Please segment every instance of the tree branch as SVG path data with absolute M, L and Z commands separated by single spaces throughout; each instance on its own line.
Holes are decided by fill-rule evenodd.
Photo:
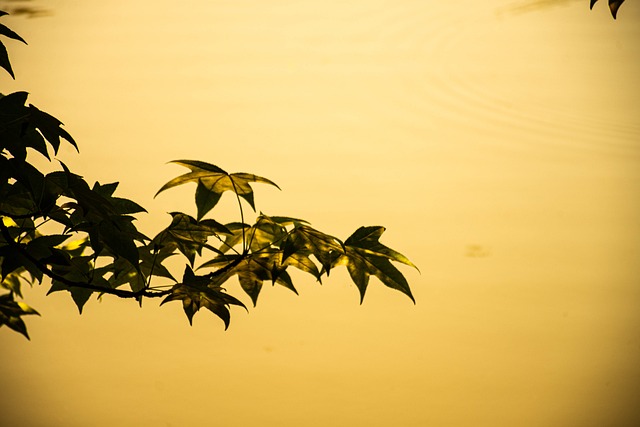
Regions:
M 0 219 L 0 232 L 9 245 L 31 262 L 44 274 L 50 278 L 71 287 L 79 287 L 103 293 L 117 296 L 121 298 L 138 298 L 142 296 L 150 298 L 157 298 L 165 296 L 171 293 L 171 289 L 160 291 L 153 291 L 146 288 L 139 291 L 129 291 L 122 289 L 110 288 L 85 282 L 77 282 L 67 279 L 51 270 L 47 265 L 34 257 L 21 245 L 13 240 L 8 229 Z
M 2 236 L 7 242 L 7 244 L 19 252 L 39 269 L 43 274 L 52 279 L 60 282 L 70 287 L 77 287 L 117 296 L 121 298 L 137 298 L 141 297 L 154 298 L 159 298 L 168 295 L 172 292 L 172 288 L 160 291 L 156 291 L 146 287 L 138 291 L 129 291 L 124 289 L 110 288 L 86 282 L 78 282 L 70 280 L 56 273 L 45 264 L 33 256 L 20 244 L 11 237 L 9 231 L 0 218 L 0 232 Z M 206 275 L 210 280 L 229 271 L 241 263 L 245 259 L 251 256 L 246 252 L 223 267 Z

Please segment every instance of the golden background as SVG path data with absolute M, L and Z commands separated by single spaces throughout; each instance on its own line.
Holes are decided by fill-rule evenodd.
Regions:
M 234 309 L 228 332 L 214 315 L 198 314 L 190 328 L 179 304 L 136 303 L 106 296 L 101 303 L 91 300 L 80 317 L 71 298 L 59 292 L 45 298 L 48 285 L 26 291 L 25 299 L 43 315 L 27 319 L 32 342 L 6 329 L 0 330 L 0 426 L 144 426 L 472 426 L 567 427 L 640 425 L 640 193 L 640 3 L 626 1 L 614 22 L 603 0 L 590 11 L 587 0 L 563 1 L 282 0 L 50 2 L 50 12 L 39 19 L 6 16 L 2 21 L 29 41 L 29 46 L 6 42 L 18 80 L 1 75 L 2 91 L 29 90 L 31 103 L 61 119 L 80 145 L 80 156 L 65 147 L 60 158 L 89 181 L 122 182 L 116 194 L 136 200 L 152 212 L 139 220 L 140 230 L 151 236 L 168 224 L 168 211 L 195 212 L 191 189 L 174 190 L 152 198 L 161 185 L 184 170 L 165 162 L 181 158 L 205 160 L 231 172 L 251 172 L 274 180 L 284 191 L 256 184 L 256 207 L 268 214 L 305 218 L 320 230 L 345 238 L 360 225 L 386 225 L 382 242 L 408 256 L 422 272 L 403 267 L 418 304 L 373 280 L 363 306 L 346 272 L 336 272 L 321 286 L 298 276 L 299 297 L 282 288 L 266 288 L 255 310 Z M 232 199 L 222 198 L 221 219 L 238 220 Z

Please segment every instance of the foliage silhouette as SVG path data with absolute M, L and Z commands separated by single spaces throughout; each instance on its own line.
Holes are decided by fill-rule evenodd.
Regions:
M 281 285 L 297 293 L 288 269 L 292 267 L 309 274 L 319 281 L 337 266 L 345 266 L 359 291 L 362 303 L 371 275 L 377 277 L 384 285 L 402 292 L 415 302 L 406 278 L 390 261 L 415 267 L 406 257 L 378 242 L 385 228 L 379 226 L 361 227 L 344 241 L 313 228 L 305 220 L 259 214 L 254 224 L 244 223 L 243 201 L 255 211 L 252 183 L 278 186 L 268 179 L 246 173 L 228 173 L 214 164 L 193 160 L 180 160 L 175 162 L 191 171 L 169 181 L 156 194 L 183 184 L 195 183 L 196 218 L 181 212 L 171 212 L 171 222 L 153 238 L 146 237 L 135 226 L 135 215 L 147 211 L 134 201 L 114 196 L 118 183 L 88 185 L 84 178 L 72 172 L 56 156 L 62 143 L 68 143 L 78 150 L 77 144 L 58 119 L 27 103 L 28 94 L 23 91 L 0 96 L 0 287 L 9 292 L 0 295 L 0 326 L 5 325 L 29 338 L 23 316 L 38 314 L 36 310 L 15 298 L 22 298 L 22 284 L 41 284 L 46 279 L 52 282 L 48 293 L 64 291 L 70 294 L 80 313 L 91 296 L 113 295 L 141 301 L 146 298 L 163 298 L 161 304 L 179 300 L 190 323 L 197 311 L 204 307 L 221 318 L 227 329 L 230 319 L 230 305 L 245 307 L 240 300 L 227 293 L 223 285 L 235 275 L 255 306 L 264 282 Z M 205 219 L 226 191 L 235 194 L 241 222 L 222 224 L 210 218 Z M 176 279 L 164 262 L 178 253 L 187 260 L 181 279 Z M 52 168 L 58 163 L 60 169 L 46 174 L 28 161 L 33 155 L 46 157 Z M 0 39 L 0 66 L 15 78 L 4 43 Z M 21 37 L 0 23 L 0 35 L 26 43 Z M 198 268 L 209 272 L 200 275 L 194 272 L 196 260 L 208 257 Z M 166 283 L 158 286 L 156 280 Z
M 618 9 L 622 4 L 625 0 L 609 0 L 608 2 L 611 13 L 614 19 L 616 19 Z M 598 0 L 590 0 L 590 8 L 592 9 L 594 5 Z

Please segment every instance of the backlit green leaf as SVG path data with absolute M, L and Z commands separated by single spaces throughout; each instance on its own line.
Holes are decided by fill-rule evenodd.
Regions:
M 265 280 L 282 285 L 296 293 L 297 293 L 290 277 L 285 270 L 289 265 L 297 267 L 304 271 L 313 274 L 313 268 L 317 273 L 317 268 L 312 262 L 310 267 L 305 266 L 298 262 L 297 258 L 291 257 L 290 264 L 282 263 L 282 252 L 278 250 L 256 252 L 249 255 L 222 255 L 204 263 L 198 268 L 217 268 L 219 271 L 213 273 L 219 281 L 223 282 L 236 275 L 242 288 L 249 296 L 255 306 Z M 230 264 L 234 267 L 229 268 Z
M 400 291 L 406 295 L 415 303 L 414 299 L 407 281 L 400 271 L 389 262 L 396 261 L 415 267 L 404 255 L 381 244 L 378 240 L 384 231 L 383 227 L 375 226 L 373 227 L 362 227 L 357 230 L 345 241 L 345 253 L 336 255 L 333 261 L 333 265 L 345 265 L 351 277 L 359 290 L 362 303 L 368 286 L 370 275 L 376 276 L 384 285 Z
M 256 175 L 244 173 L 234 173 L 230 174 L 215 165 L 199 161 L 189 160 L 179 160 L 171 162 L 191 169 L 191 172 L 182 175 L 166 183 L 156 194 L 156 196 L 160 193 L 170 188 L 180 185 L 193 182 L 197 184 L 196 193 L 196 204 L 198 212 L 197 218 L 200 219 L 216 205 L 225 191 L 231 191 L 248 202 L 255 211 L 253 191 L 249 183 L 254 182 L 269 184 L 279 188 L 275 183 L 265 178 Z
M 192 325 L 193 317 L 198 310 L 203 307 L 208 309 L 222 319 L 225 325 L 225 330 L 229 327 L 230 318 L 229 305 L 235 305 L 240 306 L 246 309 L 245 305 L 240 301 L 228 294 L 221 287 L 219 282 L 209 276 L 198 276 L 194 274 L 191 268 L 187 265 L 183 277 L 182 282 L 175 285 L 172 289 L 172 293 L 163 300 L 161 305 L 171 301 L 182 301 L 184 312 Z
M 192 267 L 194 263 L 196 254 L 201 255 L 202 249 L 205 247 L 216 252 L 220 252 L 206 243 L 210 237 L 231 233 L 225 226 L 213 220 L 208 220 L 198 221 L 194 218 L 183 213 L 173 212 L 171 225 L 154 237 L 153 242 L 160 248 L 168 248 L 172 251 L 177 249 L 186 256 Z
M 344 253 L 344 244 L 337 238 L 319 231 L 307 225 L 298 225 L 291 231 L 281 247 L 283 251 L 283 260 L 285 260 L 294 253 L 311 254 L 319 261 L 323 268 L 324 272 L 328 275 L 332 266 L 332 262 L 335 258 L 337 253 Z

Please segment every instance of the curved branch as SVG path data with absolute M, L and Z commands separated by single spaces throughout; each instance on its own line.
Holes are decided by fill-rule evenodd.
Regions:
M 150 289 L 148 286 L 138 291 L 130 291 L 123 289 L 111 288 L 97 285 L 85 282 L 78 282 L 70 280 L 56 273 L 45 264 L 31 255 L 23 246 L 13 240 L 8 229 L 0 219 L 0 233 L 10 246 L 21 253 L 27 259 L 37 267 L 43 274 L 52 279 L 71 287 L 78 287 L 116 296 L 123 298 L 137 298 L 141 297 L 154 298 L 159 298 L 168 295 L 172 292 L 173 286 L 171 288 L 159 291 Z M 248 253 L 242 255 L 223 267 L 206 275 L 210 280 L 229 271 L 238 265 L 245 259 L 251 257 Z
M 150 298 L 157 298 L 165 296 L 171 293 L 171 289 L 160 291 L 153 291 L 146 288 L 139 291 L 129 291 L 122 289 L 110 288 L 85 282 L 77 282 L 67 279 L 51 270 L 49 267 L 34 257 L 21 245 L 13 240 L 7 227 L 0 220 L 0 232 L 9 245 L 31 262 L 45 275 L 52 279 L 71 287 L 79 287 L 103 293 L 117 296 L 121 298 L 138 298 L 142 296 Z

